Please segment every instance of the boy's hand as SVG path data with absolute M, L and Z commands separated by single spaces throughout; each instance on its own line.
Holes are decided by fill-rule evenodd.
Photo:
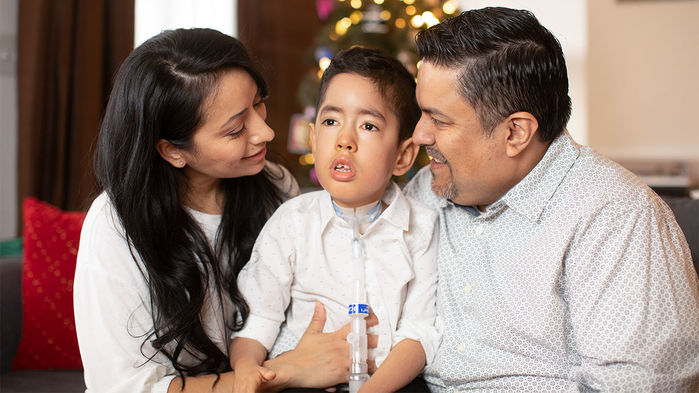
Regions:
M 261 385 L 266 382 L 272 381 L 276 377 L 276 373 L 269 369 L 251 362 L 240 362 L 236 364 L 235 373 L 235 378 L 233 386 L 233 393 L 256 393 Z

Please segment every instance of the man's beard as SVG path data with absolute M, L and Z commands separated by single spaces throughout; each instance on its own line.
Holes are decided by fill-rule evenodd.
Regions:
M 433 171 L 433 178 L 431 183 L 431 187 L 436 196 L 453 201 L 458 195 L 458 191 L 454 182 L 452 169 L 450 164 L 439 151 L 432 148 L 426 147 L 425 150 L 428 155 L 446 164 L 449 171 L 449 176 L 443 184 L 439 185 L 435 182 L 437 178 Z

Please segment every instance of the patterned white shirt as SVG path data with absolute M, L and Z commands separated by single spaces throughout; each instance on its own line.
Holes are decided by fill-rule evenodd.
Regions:
M 459 392 L 475 390 L 482 392 L 695 392 L 699 385 L 699 298 L 698 283 L 687 243 L 669 207 L 634 175 L 587 147 L 579 147 L 566 132 L 553 141 L 541 162 L 521 181 L 482 213 L 435 196 L 431 189 L 432 173 L 424 167 L 406 187 L 404 192 L 439 210 L 440 222 L 438 316 L 444 336 L 433 364 L 425 370 L 426 379 L 433 392 Z
M 238 284 L 250 307 L 251 312 L 244 329 L 234 335 L 255 339 L 264 345 L 272 357 L 294 348 L 310 322 L 316 299 L 324 304 L 327 312 L 325 331 L 334 331 L 349 322 L 348 307 L 352 300 L 353 272 L 351 261 L 352 226 L 336 215 L 329 194 L 324 190 L 301 195 L 283 204 L 269 220 L 261 232 L 253 249 L 251 259 L 239 275 Z M 437 249 L 438 229 L 436 212 L 420 203 L 404 196 L 398 186 L 392 183 L 382 198 L 389 205 L 361 236 L 366 264 L 367 303 L 379 319 L 379 325 L 369 329 L 369 333 L 379 334 L 378 347 L 368 353 L 380 365 L 392 347 L 403 339 L 410 338 L 421 342 L 428 362 L 432 359 L 441 337 L 434 325 L 436 312 Z

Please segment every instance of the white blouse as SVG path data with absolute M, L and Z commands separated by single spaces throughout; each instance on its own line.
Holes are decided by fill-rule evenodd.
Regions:
M 142 265 L 140 258 L 135 263 L 124 236 L 124 231 L 117 215 L 106 194 L 102 194 L 93 201 L 82 228 L 74 282 L 74 306 L 76 329 L 85 374 L 86 392 L 132 393 L 137 392 L 166 392 L 171 381 L 177 374 L 169 360 L 153 348 L 149 341 L 144 344 L 144 340 L 153 330 L 150 295 L 146 280 L 140 269 Z M 201 315 L 202 322 L 207 334 L 222 352 L 228 353 L 229 339 L 224 323 L 224 315 L 229 318 L 235 310 L 231 301 L 224 295 L 224 305 L 210 292 Z M 188 209 L 203 230 L 209 241 L 213 245 L 221 217 Z M 285 176 L 277 183 L 288 197 L 298 195 L 298 185 L 286 169 L 272 164 L 266 167 L 274 172 L 282 171 Z M 180 358 L 183 363 L 195 364 L 193 356 L 183 351 Z

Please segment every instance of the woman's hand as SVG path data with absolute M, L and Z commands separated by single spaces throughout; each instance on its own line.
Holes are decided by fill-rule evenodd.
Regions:
M 233 393 L 253 393 L 257 392 L 259 387 L 264 383 L 272 380 L 276 377 L 275 372 L 251 362 L 238 362 L 235 371 L 235 378 L 233 386 Z
M 264 362 L 263 366 L 276 372 L 277 378 L 263 387 L 270 390 L 278 390 L 289 387 L 314 388 L 323 388 L 347 381 L 349 373 L 350 360 L 349 355 L 349 345 L 347 341 L 347 336 L 350 331 L 349 323 L 338 330 L 330 333 L 323 333 L 326 316 L 324 307 L 320 302 L 316 302 L 315 311 L 307 329 L 294 350 L 284 353 L 277 357 Z M 375 325 L 379 322 L 373 313 L 367 319 L 367 327 Z M 377 339 L 376 335 L 368 335 L 369 348 L 376 347 Z M 373 362 L 370 366 L 373 372 Z
M 182 379 L 179 377 L 173 378 L 168 388 L 168 393 L 198 393 L 202 392 L 223 393 L 228 393 L 232 392 L 236 376 L 233 371 L 222 373 L 218 376 L 214 374 L 208 374 L 186 377 L 186 382 L 183 387 Z

